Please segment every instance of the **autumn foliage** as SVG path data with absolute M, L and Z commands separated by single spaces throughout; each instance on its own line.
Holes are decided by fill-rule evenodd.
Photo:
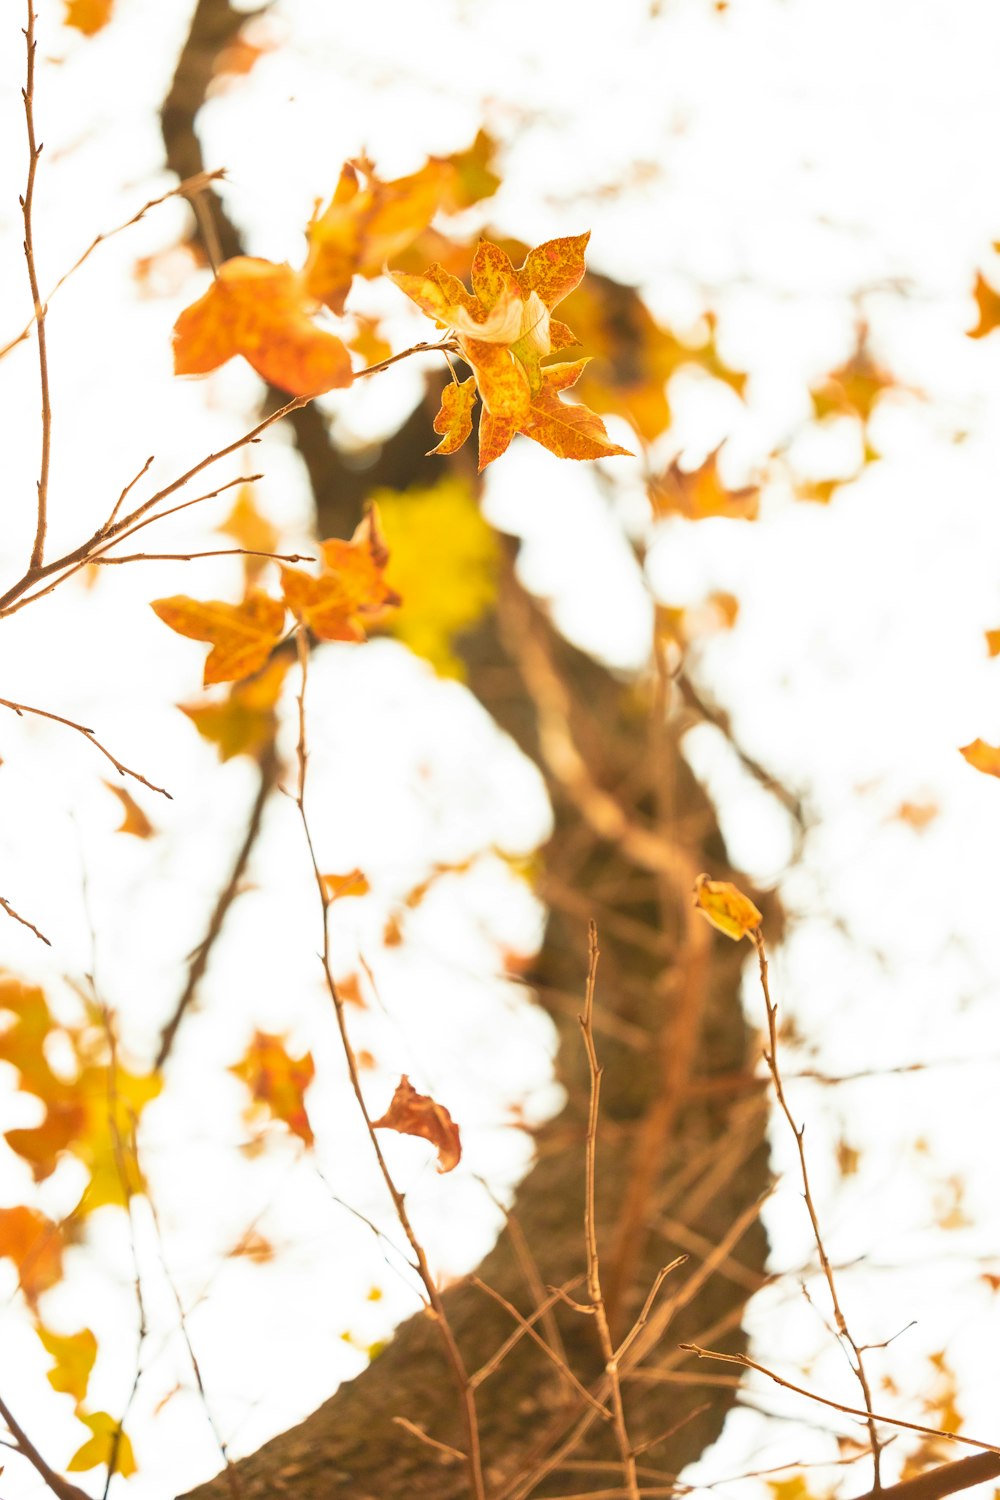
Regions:
M 26 975 L 0 974 L 0 1057 L 31 1120 L 1 1133 L 26 1182 L 21 1201 L 0 1205 L 0 1255 L 12 1268 L 23 1311 L 47 1363 L 47 1381 L 83 1425 L 66 1473 L 100 1471 L 107 1484 L 136 1470 L 129 1401 L 118 1414 L 102 1410 L 88 1395 L 102 1348 L 96 1324 L 50 1316 L 78 1248 L 98 1239 L 99 1209 L 132 1226 L 134 1199 L 153 1203 L 155 1172 L 147 1172 L 142 1146 L 146 1112 L 171 1084 L 173 1037 L 189 1013 L 231 906 L 252 886 L 248 863 L 268 799 L 280 792 L 300 823 L 303 865 L 315 885 L 315 933 L 326 1018 L 336 1026 L 344 1089 L 349 1090 L 408 1271 L 441 1339 L 465 1425 L 460 1449 L 418 1431 L 416 1439 L 469 1469 L 469 1493 L 483 1500 L 473 1379 L 462 1367 L 443 1298 L 390 1163 L 392 1134 L 414 1138 L 425 1171 L 466 1173 L 460 1127 L 446 1103 L 401 1075 L 393 1091 L 370 1079 L 378 1060 L 354 1042 L 353 1024 L 375 987 L 363 953 L 346 979 L 336 964 L 336 918 L 374 898 L 375 874 L 318 856 L 309 795 L 311 661 L 323 650 L 361 652 L 373 636 L 389 636 L 443 678 L 468 677 L 468 640 L 489 621 L 501 643 L 485 674 L 512 671 L 501 646 L 522 673 L 550 792 L 571 807 L 589 836 L 633 859 L 638 884 L 655 884 L 671 945 L 664 996 L 694 992 L 713 930 L 756 949 L 764 998 L 765 1067 L 797 1143 L 805 1200 L 838 1331 L 864 1395 L 860 1416 L 877 1466 L 880 1440 L 862 1355 L 843 1318 L 809 1183 L 802 1132 L 785 1097 L 764 944 L 764 899 L 690 862 L 703 830 L 665 834 L 658 820 L 676 792 L 662 763 L 650 805 L 592 767 L 575 737 L 577 708 L 549 648 L 517 622 L 525 607 L 509 559 L 514 551 L 481 506 L 481 475 L 522 436 L 545 451 L 543 463 L 625 461 L 596 472 L 624 475 L 642 520 L 621 533 L 644 580 L 650 537 L 721 525 L 744 539 L 777 494 L 826 505 L 877 456 L 870 433 L 884 396 L 901 388 L 860 329 L 853 352 L 803 390 L 804 431 L 852 423 L 860 456 L 854 475 L 798 471 L 789 444 L 741 470 L 726 440 L 687 450 L 674 431 L 675 376 L 691 370 L 736 404 L 748 394 L 747 376 L 722 358 L 711 308 L 680 332 L 658 321 L 638 289 L 587 270 L 590 232 L 567 232 L 529 248 L 490 225 L 489 204 L 500 185 L 498 141 L 482 130 L 469 145 L 389 179 L 362 155 L 327 174 L 293 266 L 242 253 L 217 261 L 190 225 L 183 311 L 159 319 L 176 377 L 201 377 L 214 400 L 213 374 L 238 358 L 259 377 L 264 413 L 247 430 L 147 495 L 143 468 L 99 524 L 56 553 L 47 529 L 49 408 L 44 341 L 50 307 L 38 293 L 31 241 L 31 187 L 22 201 L 33 307 L 27 330 L 4 345 L 0 359 L 33 338 L 41 353 L 44 446 L 34 541 L 22 575 L 0 596 L 0 617 L 28 606 L 67 581 L 142 560 L 177 562 L 181 591 L 150 601 L 162 625 L 206 654 L 158 632 L 191 673 L 177 710 L 185 734 L 205 740 L 220 763 L 253 762 L 261 786 L 243 849 L 188 965 L 182 1001 L 162 1032 L 157 1064 L 122 1053 L 119 1020 L 93 975 L 45 988 Z M 284 527 L 266 514 L 247 468 L 184 505 L 239 494 L 219 529 L 226 547 L 165 553 L 130 553 L 143 529 L 181 509 L 171 498 L 216 462 L 249 452 L 274 426 L 311 408 L 334 452 L 336 396 L 406 360 L 433 361 L 436 382 L 424 424 L 435 476 L 405 488 L 373 483 L 352 534 L 316 537 L 309 554 L 285 551 Z M 276 1149 L 315 1167 L 323 1128 L 314 1102 L 329 1083 L 322 1057 L 281 1022 L 250 1024 L 218 1073 L 238 1101 L 247 1160 Z M 585 1134 L 574 1125 L 572 1147 L 586 1153 L 581 1272 L 572 1286 L 542 1291 L 593 1317 L 602 1364 L 582 1396 L 620 1442 L 621 1495 L 638 1500 L 637 1454 L 625 1434 L 625 1354 L 636 1349 L 660 1284 L 627 1335 L 604 1303 L 593 1213 L 601 1073 L 592 1021 L 598 940 L 593 934 L 583 1032 L 592 1092 Z M 651 756 L 665 754 L 658 736 L 677 704 L 734 744 L 724 714 L 703 705 L 694 686 L 702 642 L 738 622 L 740 599 L 717 587 L 695 601 L 652 600 L 649 671 L 629 684 L 636 721 L 652 706 Z M 34 715 L 82 736 L 128 784 L 107 780 L 122 849 L 159 838 L 158 823 L 130 788 L 164 791 L 118 759 L 88 724 L 4 697 L 0 705 L 20 718 Z M 382 948 L 406 947 L 402 916 L 416 912 L 446 880 L 468 877 L 473 859 L 431 860 L 383 927 Z M 704 1022 L 695 1006 L 678 1032 L 656 1040 L 631 1019 L 608 1024 L 615 1041 L 679 1057 Z M 678 1089 L 665 1111 L 700 1093 L 759 1091 L 759 1077 L 673 1075 Z M 64 23 L 80 41 L 113 23 L 113 0 L 64 0 Z M 1000 328 L 1000 273 L 976 274 L 974 341 Z M 412 326 L 414 343 L 397 348 L 359 290 L 367 282 Z M 229 581 L 189 582 L 180 565 L 224 553 L 238 559 Z M 548 883 L 568 910 L 589 903 L 592 872 L 583 859 L 570 881 Z M 972 769 L 1000 777 L 1000 747 L 977 738 L 959 751 Z M 164 195 L 211 206 L 219 174 L 201 174 Z M 238 41 L 213 73 L 244 74 L 268 48 Z M 692 1251 L 752 1282 L 757 1273 L 691 1234 Z M 52 1182 L 67 1175 L 80 1189 L 65 1215 L 42 1206 Z M 541 1337 L 542 1313 L 525 1326 L 579 1398 L 580 1379 Z M 936 816 L 934 804 L 903 801 L 895 817 L 917 830 Z M 33 177 L 41 154 L 32 130 L 32 19 L 25 104 Z M 916 1424 L 923 1441 L 916 1469 L 942 1459 L 930 1424 Z M 802 1479 L 770 1484 L 776 1500 L 809 1500 Z M 46 1479 L 42 1447 L 16 1437 L 11 1443 Z M 50 940 L 4 896 L 0 916 Z M 628 898 L 614 911 L 609 918 L 637 927 Z M 743 769 L 763 783 L 764 772 L 739 750 Z M 510 970 L 527 971 L 531 955 L 511 954 Z M 1000 653 L 1000 630 L 988 630 L 987 652 Z M 660 931 L 642 941 L 662 958 Z M 953 1413 L 941 1397 L 940 1427 Z

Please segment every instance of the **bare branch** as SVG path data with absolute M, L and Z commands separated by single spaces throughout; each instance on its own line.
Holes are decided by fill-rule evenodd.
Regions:
M 14 1447 L 33 1467 L 58 1500 L 90 1500 L 89 1496 L 74 1484 L 63 1478 L 48 1465 L 37 1448 L 17 1422 L 6 1403 L 0 1398 L 0 1416 L 6 1424 L 14 1440 Z
M 725 1353 L 707 1349 L 691 1342 L 679 1345 L 682 1350 L 693 1353 L 699 1357 L 735 1364 L 742 1368 L 755 1370 L 780 1386 L 837 1411 L 872 1422 L 887 1424 L 923 1435 L 942 1439 L 983 1450 L 988 1454 L 1000 1456 L 1000 1446 L 978 1439 L 844 1404 L 809 1390 L 788 1380 L 745 1355 Z M 879 1489 L 878 1493 L 883 1495 L 891 1492 Z
M 0 896 L 0 907 L 13 919 L 33 932 L 35 936 L 48 946 L 52 946 L 50 940 L 31 922 L 19 914 L 13 906 L 4 898 Z
M 19 716 L 27 713 L 62 724 L 80 733 L 113 764 L 120 774 L 131 777 L 152 790 L 172 800 L 171 794 L 167 790 L 152 783 L 140 773 L 127 767 L 114 756 L 97 738 L 93 730 L 64 716 L 42 709 L 0 697 L 0 706 L 7 707 Z
M 762 934 L 759 927 L 748 933 L 757 951 L 761 985 L 767 1013 L 769 1044 L 764 1056 L 774 1083 L 776 1098 L 796 1141 L 804 1196 L 824 1277 L 828 1288 L 839 1337 L 854 1357 L 850 1362 L 870 1414 L 872 1408 L 872 1395 L 861 1348 L 849 1330 L 839 1297 L 833 1270 L 824 1243 L 818 1216 L 811 1190 L 804 1144 L 804 1128 L 797 1125 L 787 1100 L 778 1061 L 777 1007 L 770 996 L 766 953 Z M 874 1418 L 869 1415 L 868 1426 L 874 1473 L 874 1489 L 881 1489 L 881 1447 Z
M 28 0 L 28 17 L 25 32 L 27 54 L 26 81 L 22 96 L 29 149 L 29 164 L 26 191 L 20 200 L 24 225 L 24 252 L 36 322 L 41 406 L 41 453 L 39 478 L 37 482 L 37 513 L 36 530 L 29 566 L 37 569 L 42 563 L 47 525 L 47 504 L 50 462 L 52 418 L 49 385 L 46 325 L 46 306 L 41 302 L 35 258 L 33 223 L 33 210 L 35 179 L 42 146 L 36 140 L 34 117 L 34 93 L 36 48 L 33 0 Z

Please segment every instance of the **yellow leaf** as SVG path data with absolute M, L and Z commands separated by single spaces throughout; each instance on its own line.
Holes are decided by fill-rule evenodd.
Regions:
M 97 1355 L 97 1341 L 92 1331 L 86 1328 L 72 1335 L 59 1335 L 38 1323 L 37 1331 L 42 1344 L 54 1362 L 54 1366 L 48 1373 L 48 1379 L 54 1390 L 71 1396 L 78 1405 L 86 1396 L 90 1375 Z
M 274 656 L 260 672 L 230 686 L 227 696 L 222 702 L 205 701 L 201 703 L 178 705 L 191 720 L 203 738 L 215 745 L 220 760 L 224 762 L 238 754 L 256 756 L 263 747 L 274 739 L 277 726 L 276 707 L 290 660 Z
M 405 601 L 405 607 L 387 623 L 389 632 L 418 655 L 430 662 L 441 675 L 462 679 L 465 670 L 452 645 L 457 637 L 473 628 L 493 604 L 496 596 L 499 549 L 494 532 L 482 517 L 475 494 L 467 481 L 449 476 L 430 488 L 413 488 L 404 492 L 379 491 L 377 497 L 392 555 L 390 571 L 393 583 Z
M 1000 746 L 993 746 L 978 738 L 969 744 L 960 748 L 960 752 L 970 765 L 983 773 L 995 776 L 1000 776 Z
M 697 878 L 695 885 L 695 905 L 715 928 L 737 942 L 756 929 L 762 920 L 762 914 L 750 900 L 732 883 L 725 881 L 714 881 L 702 873 Z
M 198 601 L 185 596 L 175 596 L 153 602 L 151 606 L 162 621 L 178 633 L 192 639 L 211 643 L 212 649 L 205 663 L 203 685 L 236 680 L 252 675 L 263 667 L 284 629 L 285 606 L 260 591 L 251 589 L 240 604 L 231 604 L 220 601 Z
M 243 560 L 244 569 L 247 580 L 252 583 L 267 565 L 269 559 L 254 554 L 275 552 L 280 538 L 278 531 L 257 507 L 252 486 L 246 483 L 238 491 L 236 500 L 230 513 L 217 529 L 248 551 Z
M 79 1420 L 90 1429 L 92 1435 L 76 1452 L 66 1467 L 71 1472 L 81 1472 L 101 1466 L 113 1466 L 113 1472 L 126 1478 L 137 1472 L 131 1443 L 117 1420 L 104 1411 L 88 1414 L 78 1413 Z

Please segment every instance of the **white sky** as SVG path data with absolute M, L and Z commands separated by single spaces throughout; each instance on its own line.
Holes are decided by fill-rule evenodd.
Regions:
M 915 1417 L 932 1382 L 923 1356 L 944 1346 L 958 1371 L 967 1430 L 994 1440 L 996 1312 L 978 1273 L 995 1247 L 997 785 L 965 767 L 954 747 L 1000 736 L 997 665 L 986 661 L 981 630 L 1000 624 L 996 507 L 1000 469 L 1000 340 L 970 343 L 972 274 L 1000 232 L 996 171 L 1000 11 L 985 2 L 734 0 L 721 17 L 706 0 L 647 6 L 383 0 L 359 9 L 287 0 L 276 8 L 286 43 L 205 111 L 206 160 L 230 169 L 232 206 L 259 254 L 298 259 L 301 226 L 347 156 L 366 148 L 388 176 L 465 144 L 484 120 L 508 143 L 505 186 L 489 213 L 498 227 L 532 241 L 593 226 L 592 265 L 644 283 L 652 305 L 683 328 L 716 305 L 725 353 L 753 375 L 748 405 L 676 382 L 677 446 L 696 461 L 726 436 L 737 480 L 804 420 L 807 381 L 847 355 L 862 310 L 878 352 L 915 394 L 887 402 L 872 431 L 884 458 L 827 511 L 769 497 L 763 522 L 665 529 L 651 556 L 651 577 L 673 603 L 727 587 L 741 598 L 741 627 L 706 650 L 704 679 L 749 749 L 801 790 L 822 821 L 785 893 L 804 920 L 775 965 L 776 992 L 828 1073 L 945 1059 L 928 1073 L 825 1089 L 797 1084 L 834 1259 L 870 1261 L 842 1278 L 859 1339 L 879 1341 L 917 1317 L 920 1325 L 875 1361 L 901 1385 L 896 1409 Z M 364 1346 L 415 1303 L 377 1247 L 290 1146 L 249 1164 L 234 1155 L 242 1091 L 224 1072 L 255 1026 L 289 1031 L 328 1082 L 309 1097 L 326 1182 L 363 1212 L 382 1213 L 318 995 L 315 916 L 294 810 L 277 801 L 203 990 L 203 1010 L 182 1035 L 170 1098 L 149 1114 L 147 1161 L 217 1423 L 239 1454 L 296 1419 L 360 1366 Z M 0 691 L 90 722 L 121 756 L 175 792 L 172 805 L 141 799 L 164 833 L 143 847 L 113 834 L 118 814 L 97 755 L 71 733 L 0 722 L 0 890 L 57 939 L 51 956 L 10 924 L 0 927 L 0 962 L 29 977 L 81 974 L 94 962 L 80 871 L 86 869 L 99 979 L 137 1056 L 152 1046 L 253 792 L 249 765 L 216 766 L 173 703 L 195 697 L 201 654 L 155 621 L 146 601 L 167 593 L 234 596 L 239 572 L 225 562 L 115 570 L 88 599 L 72 588 L 5 622 Z M 312 675 L 313 790 L 322 858 L 332 869 L 364 864 L 375 891 L 337 926 L 341 951 L 374 946 L 385 909 L 436 859 L 532 843 L 544 826 L 545 806 L 531 768 L 494 750 L 477 707 L 387 643 L 321 658 Z M 540 916 L 520 886 L 487 857 L 473 880 L 414 924 L 414 949 L 377 967 L 382 1011 L 358 1019 L 358 1041 L 377 1052 L 373 1098 L 404 1069 L 445 1098 L 462 1124 L 468 1158 L 452 1179 L 437 1179 L 421 1146 L 400 1142 L 396 1159 L 436 1260 L 453 1272 L 476 1259 L 497 1220 L 473 1172 L 502 1189 L 525 1164 L 524 1137 L 502 1128 L 512 1101 L 550 1109 L 548 1025 L 514 988 L 487 978 L 499 947 L 529 942 Z M 172 242 L 182 215 L 171 205 L 102 250 L 52 304 L 54 383 L 53 546 L 79 539 L 151 452 L 163 478 L 238 431 L 256 382 L 235 366 L 204 384 L 172 381 L 168 328 L 197 288 L 139 301 L 129 280 L 135 259 Z M 109 32 L 89 43 L 64 34 L 45 0 L 37 110 L 46 150 L 36 225 L 44 286 L 89 242 L 165 187 L 155 115 L 188 19 L 186 5 L 121 0 Z M 612 506 L 588 473 L 523 444 L 490 475 L 489 512 L 526 536 L 525 573 L 578 635 L 623 663 L 640 659 L 649 618 L 617 526 L 637 512 L 638 470 L 621 460 Z M 219 1455 L 193 1395 L 154 1404 L 190 1377 L 148 1225 L 139 1240 L 156 1337 L 133 1427 L 140 1498 L 174 1493 L 214 1469 Z M 72 1256 L 72 1279 L 45 1307 L 68 1332 L 92 1316 L 103 1343 L 92 1398 L 115 1412 L 131 1379 L 131 1263 L 120 1225 L 107 1215 L 95 1256 Z M 17 197 L 23 186 L 20 8 L 9 4 L 0 35 L 0 339 L 27 314 Z M 36 464 L 33 351 L 24 347 L 0 366 L 6 505 L 0 571 L 20 568 L 30 536 Z M 44 1359 L 11 1305 L 2 1322 L 0 1389 L 60 1463 L 83 1438 L 62 1397 L 45 1400 Z M 720 794 L 736 858 L 773 876 L 788 847 L 779 822 L 708 732 L 697 741 L 697 765 Z M 754 1311 L 759 1357 L 809 1361 L 812 1384 L 853 1399 L 841 1360 L 793 1284 Z M 701 1471 L 705 1479 L 832 1452 L 824 1434 L 740 1415 Z M 263 500 L 294 548 L 309 519 L 296 459 L 280 442 L 267 449 Z M 407 369 L 328 403 L 359 432 L 406 408 L 416 377 Z M 794 1178 L 769 1208 L 777 1264 L 796 1266 L 810 1250 Z M 255 1215 L 284 1253 L 272 1268 L 219 1261 Z M 901 801 L 929 799 L 945 811 L 922 835 L 888 820 Z M 950 1177 L 963 1179 L 969 1227 L 940 1234 Z M 224 512 L 217 505 L 159 538 L 197 546 Z M 831 1159 L 838 1136 L 863 1151 L 859 1173 L 838 1185 Z M 40 1492 L 15 1458 L 3 1478 L 5 1500 Z M 0 1162 L 0 1202 L 20 1201 L 26 1174 Z M 74 1188 L 60 1169 L 40 1201 L 57 1214 Z M 378 821 L 360 789 L 373 772 L 382 800 Z M 768 1408 L 813 1417 L 771 1390 Z M 789 1141 L 775 1131 L 776 1160 L 790 1165 Z

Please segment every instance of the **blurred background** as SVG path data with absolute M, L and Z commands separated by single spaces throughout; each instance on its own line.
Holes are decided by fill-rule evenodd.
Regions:
M 242 32 L 243 55 L 219 71 L 199 120 L 206 165 L 226 167 L 224 201 L 253 254 L 301 264 L 304 227 L 349 158 L 365 156 L 390 180 L 490 133 L 501 186 L 458 223 L 528 244 L 590 228 L 589 269 L 638 288 L 655 319 L 692 356 L 660 374 L 671 420 L 637 435 L 621 410 L 588 398 L 635 459 L 564 465 L 523 439 L 487 474 L 484 513 L 521 542 L 520 574 L 572 639 L 623 671 L 647 662 L 653 624 L 733 732 L 693 728 L 684 749 L 717 804 L 733 860 L 763 886 L 778 884 L 790 921 L 771 966 L 795 1113 L 805 1121 L 816 1195 L 856 1337 L 877 1345 L 876 1404 L 996 1441 L 993 1365 L 1000 1270 L 996 1184 L 998 787 L 964 763 L 957 747 L 1000 737 L 997 671 L 983 633 L 999 626 L 1000 341 L 977 337 L 976 273 L 1000 283 L 996 68 L 1000 14 L 983 0 L 843 0 L 621 0 L 617 6 L 386 0 L 362 8 L 278 0 Z M 46 1325 L 67 1331 L 88 1320 L 99 1340 L 91 1397 L 114 1413 L 128 1396 L 135 1360 L 134 1250 L 152 1330 L 128 1427 L 139 1468 L 129 1487 L 139 1497 L 178 1493 L 219 1467 L 218 1433 L 237 1456 L 297 1420 L 358 1369 L 415 1302 L 413 1290 L 365 1221 L 385 1212 L 347 1091 L 314 1085 L 307 1098 L 317 1149 L 245 1118 L 246 1090 L 230 1072 L 256 1030 L 281 1034 L 329 1080 L 343 1071 L 328 1033 L 316 1033 L 318 918 L 294 806 L 274 797 L 161 1096 L 144 1111 L 140 1151 L 160 1220 L 129 1237 L 117 1208 L 99 1209 L 44 1304 Z M 394 1156 L 436 1270 L 454 1277 L 477 1263 L 532 1152 L 525 1127 L 556 1110 L 552 1028 L 517 977 L 539 943 L 545 916 L 529 877 L 550 816 L 541 779 L 459 684 L 390 640 L 320 653 L 311 672 L 311 795 L 322 864 L 365 871 L 372 890 L 332 916 L 339 971 L 361 975 L 355 1044 L 370 1055 L 369 1097 L 387 1101 L 399 1072 L 416 1073 L 463 1125 L 464 1163 L 441 1181 L 422 1146 L 399 1141 Z M 147 606 L 161 595 L 238 596 L 239 558 L 100 569 L 3 622 L 0 694 L 78 719 L 174 799 L 130 787 L 156 834 L 123 836 L 113 771 L 78 734 L 8 715 L 0 725 L 0 891 L 53 939 L 49 950 L 11 921 L 0 926 L 0 962 L 70 1017 L 92 975 L 133 1068 L 148 1062 L 241 835 L 256 783 L 249 758 L 220 759 L 175 705 L 198 698 L 199 649 L 168 633 Z M 239 361 L 198 382 L 172 376 L 171 324 L 205 287 L 188 206 L 174 198 L 98 249 L 51 302 L 53 549 L 88 535 L 151 454 L 161 483 L 253 423 L 261 382 Z M 39 6 L 37 247 L 41 286 L 50 287 L 90 243 L 170 187 L 158 117 L 191 16 L 188 4 L 116 0 L 107 26 L 87 37 L 49 0 Z M 750 1305 L 755 1356 L 851 1401 L 849 1372 L 796 1274 L 812 1254 L 790 1134 L 775 1121 L 771 1143 L 781 1182 L 765 1213 L 778 1280 Z M 828 1465 L 848 1452 L 807 1405 L 754 1376 L 721 1441 L 686 1478 L 742 1497 L 790 1479 L 738 1477 L 778 1465 Z M 31 312 L 22 255 L 24 15 L 8 5 L 0 45 L 0 345 Z M 0 560 L 4 580 L 19 575 L 33 535 L 38 411 L 32 341 L 0 361 L 5 494 Z M 87 1436 L 45 1379 L 48 1362 L 6 1259 L 0 1389 L 60 1465 Z M 281 431 L 228 463 L 224 480 L 255 472 L 254 502 L 285 550 L 310 552 L 311 511 L 303 470 Z M 395 428 L 420 397 L 427 363 L 416 359 L 320 401 L 341 441 L 360 448 Z M 759 492 L 757 519 L 691 519 L 649 506 L 650 476 L 699 469 L 714 453 L 726 486 Z M 67 1160 L 36 1190 L 23 1160 L 3 1151 L 0 1200 L 63 1216 L 81 1190 L 77 1164 Z M 427 336 L 427 325 L 387 282 L 357 283 L 349 310 L 375 320 L 394 351 Z M 164 523 L 156 549 L 216 548 L 232 494 Z M 387 924 L 434 867 L 445 871 L 406 919 L 404 944 L 384 946 Z M 13 1455 L 3 1475 L 5 1500 L 40 1493 L 41 1481 Z M 733 741 L 799 804 L 802 826 L 747 771 Z M 6 1067 L 4 1129 L 37 1123 Z M 813 1494 L 868 1482 L 821 1467 L 804 1480 Z M 195 1390 L 175 1292 L 206 1388 Z M 761 1025 L 759 994 L 747 979 L 747 1015 Z

